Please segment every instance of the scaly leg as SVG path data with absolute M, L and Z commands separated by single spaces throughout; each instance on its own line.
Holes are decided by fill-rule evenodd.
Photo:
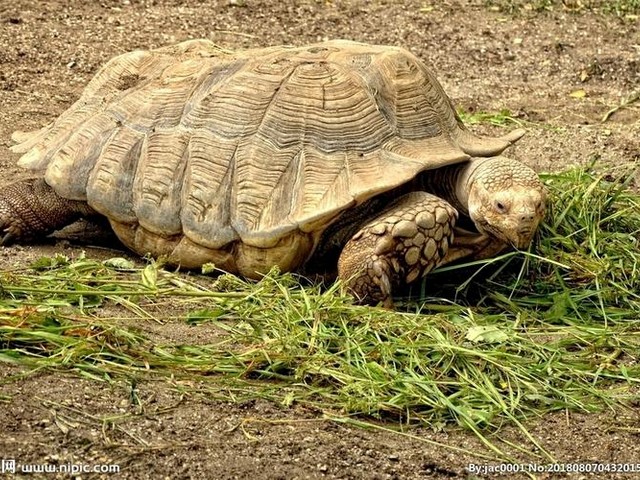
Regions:
M 24 243 L 47 235 L 58 229 L 70 224 L 82 217 L 96 215 L 95 211 L 88 206 L 86 202 L 66 199 L 60 196 L 42 179 L 30 179 L 11 184 L 3 188 L 0 192 L 0 241 L 0 245 L 8 245 L 12 243 Z
M 453 239 L 453 228 L 457 219 L 457 212 L 449 203 L 440 198 L 425 192 L 412 192 L 401 197 L 395 201 L 382 213 L 362 227 L 345 245 L 338 262 L 338 276 L 360 303 L 373 304 L 380 302 L 387 308 L 393 307 L 392 294 L 393 290 L 403 283 L 409 283 L 425 275 L 441 263 L 447 254 L 449 246 Z

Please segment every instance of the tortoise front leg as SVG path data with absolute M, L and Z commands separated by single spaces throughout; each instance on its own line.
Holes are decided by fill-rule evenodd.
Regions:
M 410 283 L 425 275 L 443 262 L 453 239 L 453 230 L 457 216 L 456 210 L 447 202 L 440 198 L 425 192 L 412 192 L 397 199 L 382 213 L 362 227 L 345 245 L 338 262 L 338 276 L 344 283 L 349 292 L 353 294 L 359 303 L 374 304 L 380 302 L 389 309 L 393 306 L 392 296 L 393 290 L 403 283 Z
M 70 224 L 82 217 L 96 215 L 95 211 L 88 206 L 86 202 L 66 199 L 58 195 L 44 180 L 39 178 L 20 181 L 9 185 L 0 190 L 0 233 L 0 245 L 7 245 L 17 242 L 27 242 L 47 235 L 58 229 Z

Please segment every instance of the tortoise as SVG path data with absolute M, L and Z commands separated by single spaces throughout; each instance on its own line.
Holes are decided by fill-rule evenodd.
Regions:
M 499 138 L 475 136 L 465 127 L 431 70 L 407 49 L 337 40 L 298 47 L 282 46 L 229 52 L 206 40 L 192 40 L 168 47 L 127 53 L 113 58 L 97 72 L 76 102 L 49 125 L 34 133 L 15 132 L 13 151 L 23 154 L 18 163 L 38 173 L 36 177 L 10 184 L 0 192 L 0 225 L 3 245 L 37 239 L 81 218 L 106 217 L 117 237 L 134 252 L 164 257 L 170 263 L 193 269 L 210 262 L 225 271 L 256 279 L 276 265 L 283 271 L 335 271 L 359 303 L 391 305 L 394 289 L 420 278 L 439 265 L 462 258 L 488 258 L 508 248 L 527 248 L 546 209 L 544 188 L 537 174 L 523 163 L 499 155 L 525 133 L 519 129 Z

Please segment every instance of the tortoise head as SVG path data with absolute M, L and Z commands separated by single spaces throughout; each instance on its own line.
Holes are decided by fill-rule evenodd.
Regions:
M 466 179 L 467 204 L 469 215 L 479 232 L 490 236 L 520 249 L 528 247 L 545 212 L 546 190 L 536 173 L 529 167 L 517 161 L 504 157 L 471 159 L 469 173 Z

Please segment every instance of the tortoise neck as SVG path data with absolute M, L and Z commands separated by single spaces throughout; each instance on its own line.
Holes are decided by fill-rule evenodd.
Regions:
M 477 159 L 474 158 L 466 162 L 445 167 L 428 172 L 423 177 L 423 186 L 424 190 L 432 193 L 448 201 L 460 214 L 468 216 L 469 210 L 468 204 L 469 200 L 469 192 L 473 182 L 477 176 L 477 172 L 480 168 L 485 158 Z
M 487 162 L 488 158 L 473 158 L 462 164 L 456 165 L 456 172 L 451 176 L 454 183 L 453 191 L 455 192 L 455 199 L 458 203 L 457 208 L 462 208 L 461 213 L 468 215 L 469 211 L 469 197 L 473 184 L 482 173 L 489 167 L 491 162 Z

